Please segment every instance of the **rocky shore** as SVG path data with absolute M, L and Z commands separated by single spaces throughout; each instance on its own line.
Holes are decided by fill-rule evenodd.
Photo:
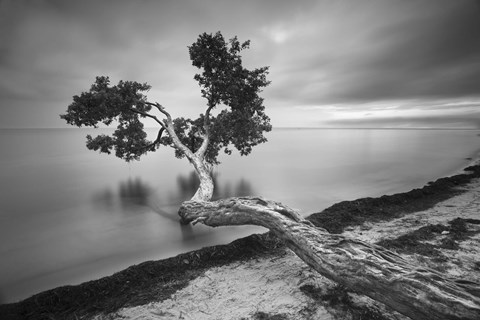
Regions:
M 74 286 L 66 286 L 43 292 L 20 302 L 0 306 L 0 319 L 277 319 L 404 319 L 404 317 L 367 298 L 349 291 L 322 277 L 312 270 L 270 233 L 238 239 L 227 245 L 206 248 L 159 261 L 149 261 L 129 268 L 114 275 Z M 311 222 L 334 233 L 340 233 L 369 242 L 379 244 L 400 254 L 405 258 L 419 265 L 439 270 L 447 276 L 480 282 L 480 168 L 478 164 L 465 169 L 464 173 L 440 179 L 421 188 L 393 195 L 342 202 L 308 217 Z

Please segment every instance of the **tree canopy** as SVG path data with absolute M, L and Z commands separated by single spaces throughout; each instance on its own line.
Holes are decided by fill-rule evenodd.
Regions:
M 266 141 L 264 133 L 271 130 L 270 120 L 264 111 L 263 99 L 258 94 L 270 83 L 266 78 L 269 67 L 263 67 L 250 70 L 243 66 L 241 52 L 249 47 L 250 41 L 240 43 L 236 37 L 226 41 L 221 33 L 212 34 L 204 33 L 188 48 L 192 65 L 201 70 L 193 77 L 199 84 L 202 97 L 206 99 L 204 113 L 200 113 L 198 118 L 192 119 L 180 117 L 173 119 L 163 106 L 156 102 L 149 102 L 146 95 L 151 87 L 146 83 L 120 80 L 117 85 L 111 85 L 109 77 L 98 76 L 89 91 L 73 96 L 73 101 L 68 107 L 67 112 L 59 116 L 71 125 L 97 127 L 102 124 L 108 126 L 116 124 L 116 129 L 112 135 L 87 136 L 87 148 L 109 154 L 114 151 L 116 156 L 127 161 L 138 160 L 142 155 L 155 150 L 162 145 L 174 147 L 177 158 L 199 153 L 202 160 L 209 164 L 218 164 L 218 153 L 222 150 L 229 155 L 234 147 L 243 155 L 248 155 L 254 146 Z M 156 121 L 160 128 L 157 137 L 154 141 L 149 141 L 141 120 L 148 117 Z M 167 135 L 162 135 L 167 130 Z

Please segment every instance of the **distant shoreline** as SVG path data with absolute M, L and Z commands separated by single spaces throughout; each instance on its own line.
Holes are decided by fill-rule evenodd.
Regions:
M 213 267 L 221 267 L 233 263 L 268 257 L 276 257 L 285 253 L 285 246 L 270 233 L 256 234 L 234 241 L 227 245 L 208 247 L 159 261 L 148 261 L 131 267 L 107 277 L 73 286 L 64 286 L 42 292 L 17 303 L 0 305 L 0 318 L 5 319 L 37 319 L 48 318 L 75 319 L 75 317 L 91 316 L 100 312 L 113 312 L 121 308 L 143 305 L 152 302 L 165 300 Z M 347 229 L 367 223 L 376 223 L 389 220 L 431 208 L 438 203 L 464 192 L 458 187 L 467 185 L 475 179 L 480 178 L 480 164 L 464 168 L 465 172 L 436 180 L 421 188 L 402 193 L 374 198 L 363 198 L 351 201 L 342 201 L 320 212 L 311 215 L 307 218 L 318 226 L 325 228 L 333 233 L 340 233 Z

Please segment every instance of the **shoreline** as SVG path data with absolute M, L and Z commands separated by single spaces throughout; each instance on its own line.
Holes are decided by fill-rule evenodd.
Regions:
M 0 314 L 3 319 L 65 319 L 88 318 L 101 313 L 109 314 L 124 308 L 134 308 L 139 306 L 168 301 L 183 289 L 212 270 L 227 269 L 233 264 L 236 270 L 243 265 L 254 264 L 259 260 L 272 262 L 287 256 L 289 262 L 294 260 L 280 241 L 268 232 L 263 234 L 256 234 L 233 241 L 229 244 L 209 247 L 175 256 L 164 260 L 148 261 L 103 278 L 86 282 L 75 286 L 65 286 L 42 292 L 19 302 L 10 304 L 0 305 Z M 476 164 L 465 168 L 463 173 L 455 174 L 429 183 L 422 188 L 414 189 L 407 192 L 373 198 L 363 198 L 351 201 L 342 201 L 320 212 L 314 213 L 307 218 L 317 226 L 323 227 L 333 233 L 346 232 L 358 236 L 376 224 L 381 224 L 432 208 L 441 202 L 467 192 L 467 186 L 480 178 L 480 165 Z

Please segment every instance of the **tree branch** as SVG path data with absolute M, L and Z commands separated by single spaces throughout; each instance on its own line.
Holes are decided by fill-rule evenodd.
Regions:
M 156 103 L 144 102 L 148 105 L 155 107 L 157 109 L 167 117 L 167 119 L 171 120 L 172 119 L 170 114 L 168 113 L 164 107 L 157 102 Z
M 186 146 L 182 143 L 175 131 L 173 121 L 171 116 L 165 109 L 165 108 L 158 103 L 153 104 L 149 103 L 151 105 L 155 106 L 159 111 L 165 115 L 167 119 L 165 121 L 165 128 L 170 136 L 174 144 L 178 149 L 182 151 L 185 156 L 190 160 L 194 158 L 194 153 Z
M 214 106 L 215 105 L 210 105 L 207 109 L 205 115 L 203 127 L 205 132 L 203 136 L 202 135 L 203 140 L 201 145 L 197 151 L 196 154 L 203 158 L 204 157 L 210 141 L 210 113 Z
M 185 201 L 178 212 L 184 222 L 202 223 L 211 227 L 233 225 L 258 225 L 268 228 L 280 238 L 305 262 L 322 275 L 356 292 L 370 297 L 413 319 L 480 319 L 480 284 L 446 278 L 444 274 L 431 269 L 424 268 L 411 264 L 395 253 L 379 246 L 336 234 L 331 234 L 324 229 L 315 227 L 308 223 L 295 211 L 277 202 L 269 201 L 259 198 L 246 197 L 225 199 L 213 202 L 205 202 Z
M 162 126 L 159 131 L 157 135 L 157 138 L 150 144 L 145 147 L 145 149 L 150 149 L 152 148 L 159 143 L 160 143 L 161 138 L 164 131 L 165 131 L 165 127 Z
M 166 111 L 164 107 L 157 102 L 155 103 L 147 102 L 146 100 L 145 104 L 152 106 L 159 110 L 163 114 L 167 117 L 163 123 L 155 116 L 150 115 L 146 113 L 133 109 L 130 110 L 154 119 L 167 131 L 173 142 L 176 147 L 183 152 L 188 159 L 192 159 L 193 155 L 193 152 L 181 142 L 175 131 L 171 115 Z
M 134 108 L 130 108 L 131 111 L 138 114 L 154 119 L 161 127 L 165 127 L 164 123 L 159 120 L 156 116 L 148 114 L 148 113 L 141 111 L 138 110 Z

